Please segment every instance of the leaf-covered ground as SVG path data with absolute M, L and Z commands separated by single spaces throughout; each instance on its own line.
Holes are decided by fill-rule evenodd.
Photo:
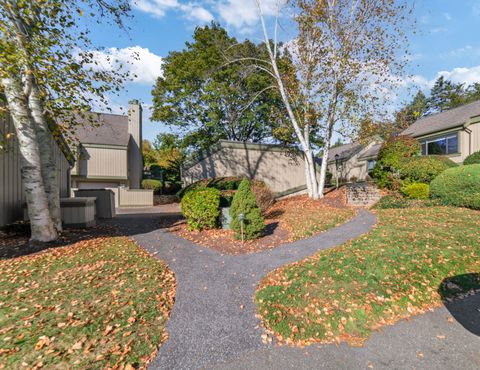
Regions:
M 338 191 L 327 194 L 324 199 L 316 200 L 312 200 L 305 196 L 300 196 L 286 199 L 277 203 L 273 208 L 272 213 L 278 212 L 280 222 L 289 232 L 289 241 L 293 241 L 310 237 L 343 223 L 355 215 L 355 209 L 345 207 L 345 195 L 343 191 Z
M 274 248 L 286 243 L 313 236 L 345 222 L 355 215 L 355 210 L 345 206 L 345 194 L 343 190 L 330 192 L 324 199 L 314 201 L 306 196 L 296 196 L 277 201 L 268 211 L 265 216 L 266 227 L 264 236 L 254 240 L 248 240 L 243 243 L 239 240 L 235 239 L 233 231 L 229 230 L 217 229 L 197 231 L 192 231 L 187 228 L 184 222 L 180 221 L 171 227 L 171 231 L 184 238 L 206 247 L 214 249 L 222 253 L 235 254 L 251 253 Z
M 378 224 L 371 232 L 360 238 L 297 263 L 286 266 L 270 273 L 261 283 L 256 295 L 257 308 L 267 330 L 273 332 L 281 342 L 302 345 L 318 342 L 333 342 L 346 341 L 352 344 L 361 344 L 375 329 L 398 320 L 440 305 L 443 299 L 480 288 L 480 212 L 466 209 L 447 207 L 378 210 Z
M 175 293 L 175 283 L 173 274 L 166 266 L 148 255 L 127 238 L 119 237 L 93 239 L 32 256 L 0 261 L 0 368 L 90 368 L 144 368 L 166 337 L 164 328 L 172 307 Z

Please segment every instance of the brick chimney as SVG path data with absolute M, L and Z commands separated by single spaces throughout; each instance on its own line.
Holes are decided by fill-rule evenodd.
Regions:
M 142 106 L 138 100 L 130 100 L 128 108 L 128 130 L 130 137 L 128 151 L 128 173 L 129 187 L 132 189 L 140 189 L 143 175 L 142 137 Z

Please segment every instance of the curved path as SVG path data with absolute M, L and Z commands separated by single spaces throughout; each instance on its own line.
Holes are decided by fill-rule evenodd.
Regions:
M 365 233 L 374 226 L 376 219 L 372 213 L 365 210 L 360 210 L 354 218 L 342 225 L 311 238 L 284 245 L 264 252 L 244 255 L 222 255 L 215 251 L 207 249 L 158 228 L 158 221 L 162 214 L 134 214 L 119 216 L 117 222 L 124 233 L 134 238 L 143 248 L 167 262 L 176 275 L 177 285 L 175 304 L 167 328 L 170 338 L 160 349 L 158 355 L 151 365 L 151 369 L 195 369 L 213 366 L 232 361 L 259 350 L 273 347 L 262 343 L 260 322 L 255 318 L 255 305 L 253 299 L 256 287 L 261 278 L 273 269 L 309 256 L 318 251 L 336 246 Z

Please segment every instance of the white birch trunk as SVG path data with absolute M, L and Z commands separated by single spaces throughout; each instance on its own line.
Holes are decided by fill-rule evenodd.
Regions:
M 269 39 L 262 8 L 261 0 L 256 0 L 257 5 L 259 12 L 264 36 L 264 40 L 269 57 L 271 66 L 273 70 L 273 76 L 277 82 L 278 88 L 287 111 L 288 115 L 300 144 L 305 157 L 306 175 L 306 184 L 308 189 L 309 183 L 311 186 L 311 197 L 318 199 L 318 183 L 316 177 L 313 160 L 312 150 L 309 141 L 309 137 L 304 137 L 301 129 L 298 123 L 290 103 L 289 98 L 277 65 L 276 60 L 277 40 L 274 40 L 275 52 L 272 50 Z
M 54 241 L 57 237 L 57 233 L 51 219 L 41 171 L 40 153 L 37 140 L 37 136 L 28 107 L 28 99 L 24 93 L 22 81 L 18 77 L 2 78 L 2 83 L 16 132 L 21 156 L 21 167 L 22 179 L 25 191 L 29 217 L 31 226 L 31 240 L 45 242 Z
M 333 129 L 330 124 L 325 135 L 325 144 L 322 157 L 322 162 L 320 172 L 320 176 L 318 190 L 319 196 L 322 198 L 324 195 L 324 191 L 326 179 L 326 175 L 328 164 L 328 158 L 330 146 L 330 143 Z
M 32 116 L 35 123 L 40 154 L 42 176 L 46 193 L 51 217 L 57 232 L 60 233 L 62 230 L 62 226 L 60 202 L 60 191 L 57 179 L 57 173 L 56 162 L 52 146 L 52 134 L 48 127 L 47 123 L 44 116 L 43 105 L 36 82 L 32 77 L 32 87 L 29 98 L 29 104 Z

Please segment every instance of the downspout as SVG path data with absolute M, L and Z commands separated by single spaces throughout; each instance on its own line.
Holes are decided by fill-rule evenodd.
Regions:
M 471 130 L 467 127 L 464 124 L 463 128 L 463 132 L 464 130 L 469 136 L 469 146 L 468 155 L 471 155 L 472 153 L 472 130 Z

